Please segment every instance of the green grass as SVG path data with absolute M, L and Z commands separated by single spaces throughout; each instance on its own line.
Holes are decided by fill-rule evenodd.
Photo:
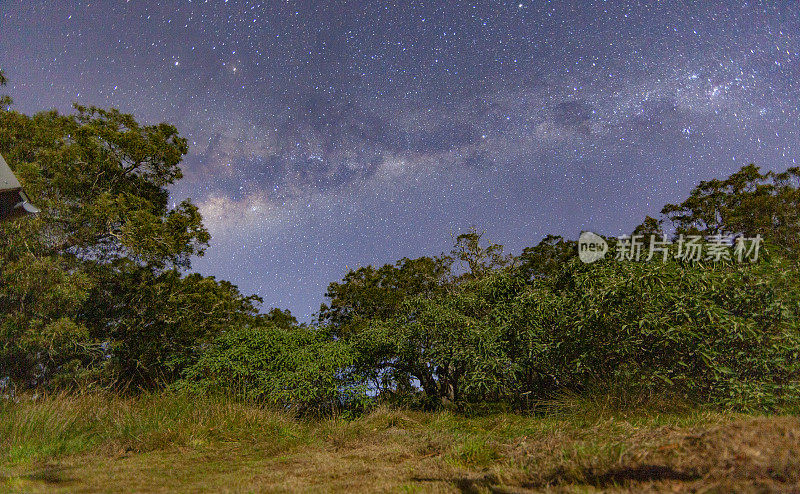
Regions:
M 625 404 L 607 397 L 586 398 L 571 396 L 543 405 L 537 414 L 491 413 L 467 416 L 448 411 L 426 412 L 381 408 L 359 418 L 297 419 L 278 411 L 228 400 L 163 393 L 130 398 L 104 394 L 59 395 L 0 402 L 0 491 L 25 492 L 129 492 L 251 492 L 330 491 L 440 492 L 543 491 L 641 490 L 645 488 L 746 490 L 763 487 L 783 490 L 800 487 L 800 465 L 792 453 L 800 448 L 800 420 L 788 415 L 758 417 L 663 402 Z
M 11 463 L 34 459 L 84 452 L 98 447 L 142 452 L 177 446 L 199 445 L 211 442 L 240 441 L 262 441 L 277 451 L 309 439 L 307 427 L 285 415 L 266 409 L 244 405 L 231 400 L 223 400 L 164 393 L 147 395 L 133 399 L 103 394 L 60 395 L 41 398 L 22 397 L 18 402 L 0 401 L 0 459 Z

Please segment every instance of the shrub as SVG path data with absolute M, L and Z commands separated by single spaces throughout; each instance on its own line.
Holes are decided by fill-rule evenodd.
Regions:
M 630 391 L 649 392 L 669 390 L 702 401 L 748 401 L 748 389 L 772 396 L 766 403 L 785 393 L 794 395 L 798 378 L 797 354 L 799 349 L 797 287 L 788 287 L 787 278 L 797 279 L 797 264 L 774 260 L 759 266 L 643 263 L 605 261 L 590 265 L 572 261 L 554 281 L 536 281 L 510 304 L 498 309 L 508 347 L 514 354 L 518 392 L 544 397 L 557 390 L 582 390 L 592 385 L 621 386 Z
M 366 399 L 365 388 L 351 370 L 356 355 L 347 343 L 330 339 L 324 331 L 305 327 L 282 328 L 274 326 L 237 328 L 228 331 L 216 339 L 207 351 L 202 354 L 197 363 L 190 367 L 174 387 L 204 394 L 234 394 L 247 400 L 275 405 L 281 408 L 303 414 L 312 413 L 318 414 L 337 410 L 343 405 L 357 407 L 364 404 Z

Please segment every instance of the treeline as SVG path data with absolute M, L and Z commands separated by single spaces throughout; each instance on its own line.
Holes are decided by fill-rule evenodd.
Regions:
M 170 208 L 167 187 L 181 178 L 180 163 L 188 144 L 170 124 L 142 125 L 119 111 L 77 106 L 70 116 L 47 111 L 30 117 L 8 109 L 0 110 L 0 150 L 42 212 L 39 216 L 0 224 L 0 391 L 104 388 L 123 392 L 167 388 L 193 393 L 224 393 L 304 413 L 362 409 L 382 400 L 422 407 L 496 405 L 522 409 L 562 393 L 618 389 L 630 393 L 670 393 L 688 400 L 766 407 L 797 399 L 800 301 L 797 254 L 800 228 L 797 168 L 776 175 L 749 165 L 729 178 L 701 183 L 682 204 L 665 206 L 661 221 L 648 217 L 634 233 L 663 235 L 663 221 L 670 225 L 670 235 L 714 235 L 726 232 L 767 239 L 758 262 L 739 263 L 734 259 L 692 262 L 670 255 L 667 262 L 614 260 L 613 254 L 591 265 L 577 260 L 577 242 L 552 235 L 514 257 L 473 229 L 456 237 L 450 253 L 353 270 L 329 286 L 315 323 L 300 325 L 288 311 L 259 312 L 259 297 L 242 295 L 233 284 L 189 272 L 191 258 L 202 254 L 210 238 L 191 200 Z

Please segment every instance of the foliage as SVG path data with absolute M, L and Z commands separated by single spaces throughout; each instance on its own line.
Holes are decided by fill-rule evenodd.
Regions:
M 569 260 L 577 256 L 577 242 L 565 239 L 557 235 L 548 235 L 534 247 L 526 247 L 517 259 L 517 269 L 526 279 L 545 278 L 557 274 Z
M 694 189 L 686 200 L 679 204 L 667 204 L 661 212 L 674 224 L 677 233 L 706 235 L 729 234 L 739 234 L 749 237 L 760 235 L 779 248 L 781 254 L 796 259 L 800 253 L 800 168 L 794 167 L 780 173 L 770 171 L 763 174 L 759 167 L 752 164 L 746 166 L 726 179 L 703 181 Z
M 250 401 L 272 404 L 302 414 L 318 414 L 337 410 L 344 405 L 355 409 L 366 402 L 365 388 L 358 377 L 351 372 L 356 356 L 350 345 L 340 341 L 331 341 L 323 331 L 302 327 L 285 329 L 276 326 L 234 327 L 218 337 L 198 361 L 185 372 L 185 378 L 176 384 L 176 388 L 206 394 L 234 394 Z
M 167 187 L 181 178 L 180 162 L 188 144 L 169 124 L 141 125 L 131 116 L 114 110 L 77 106 L 73 115 L 44 112 L 30 117 L 14 111 L 0 111 L 0 150 L 42 214 L 0 224 L 0 378 L 20 387 L 54 387 L 94 383 L 151 388 L 161 380 L 171 380 L 220 329 L 255 314 L 256 299 L 242 297 L 232 285 L 196 275 L 182 277 L 180 270 L 189 269 L 191 256 L 201 255 L 209 239 L 197 208 L 188 200 L 170 207 Z
M 336 333 L 358 350 L 357 370 L 381 396 L 393 399 L 403 395 L 415 399 L 420 389 L 428 406 L 451 403 L 459 407 L 489 401 L 500 401 L 523 407 L 565 392 L 584 393 L 596 388 L 618 388 L 634 393 L 677 393 L 689 400 L 726 402 L 744 406 L 770 406 L 798 398 L 799 369 L 795 363 L 800 346 L 797 332 L 800 289 L 797 282 L 798 264 L 781 256 L 763 255 L 759 263 L 720 262 L 708 265 L 674 260 L 650 263 L 607 260 L 587 266 L 576 259 L 575 242 L 549 235 L 538 246 L 526 249 L 513 263 L 499 263 L 465 271 L 466 275 L 448 276 L 439 289 L 375 294 L 380 283 L 364 281 L 379 270 L 371 268 L 349 273 L 342 283 L 332 285 L 351 301 L 393 300 L 390 304 L 376 305 L 363 312 L 358 331 Z M 497 246 L 480 247 L 480 234 L 458 239 L 452 255 L 458 260 L 460 249 L 486 262 L 486 252 L 502 252 Z M 662 235 L 661 222 L 648 216 L 634 233 Z M 389 264 L 383 272 L 396 269 Z
M 468 231 L 457 236 L 454 240 L 454 245 L 450 255 L 452 259 L 459 262 L 462 272 L 455 281 L 480 279 L 495 270 L 511 264 L 513 258 L 503 253 L 504 249 L 502 245 L 489 242 L 486 246 L 480 245 L 486 232 L 478 232 L 475 227 L 471 227 Z
M 342 281 L 331 283 L 325 295 L 330 302 L 321 306 L 319 317 L 320 322 L 331 326 L 337 335 L 343 336 L 357 333 L 363 329 L 368 321 L 385 319 L 395 314 L 406 299 L 416 296 L 429 297 L 444 290 L 451 263 L 448 257 L 423 257 L 416 259 L 404 258 L 394 264 L 388 264 L 376 269 L 371 266 L 350 270 Z
M 798 276 L 796 264 L 778 261 L 769 266 L 705 266 L 701 264 L 608 262 L 590 265 L 573 262 L 553 283 L 526 291 L 509 309 L 504 326 L 510 348 L 528 350 L 519 356 L 519 394 L 528 393 L 538 398 L 560 390 L 585 390 L 596 384 L 602 387 L 618 386 L 643 392 L 679 392 L 690 398 L 704 401 L 727 400 L 738 383 L 768 383 L 780 390 L 795 393 L 798 380 L 797 353 L 800 348 L 797 330 L 799 313 L 795 297 L 783 292 L 785 276 Z
M 664 237 L 663 225 L 663 220 L 659 220 L 648 215 L 643 222 L 634 229 L 631 236 L 640 235 L 645 241 L 649 241 L 651 236 L 659 240 Z
M 499 275 L 469 282 L 433 299 L 418 297 L 407 301 L 393 319 L 374 323 L 370 329 L 354 340 L 355 346 L 361 350 L 364 357 L 361 363 L 372 369 L 391 369 L 391 373 L 381 374 L 383 388 L 407 389 L 407 382 L 399 381 L 406 375 L 419 382 L 430 404 L 447 403 L 463 404 L 465 400 L 485 399 L 487 395 L 504 386 L 509 364 L 498 327 L 491 319 L 492 308 L 511 296 L 521 285 L 521 280 L 507 275 Z
M 285 329 L 290 329 L 293 327 L 299 325 L 297 319 L 293 316 L 289 310 L 282 310 L 278 308 L 272 308 L 267 313 L 258 315 L 256 324 L 263 325 L 273 325 Z
M 115 270 L 106 270 L 96 276 L 98 282 L 84 307 L 85 312 L 81 319 L 91 328 L 94 339 L 105 341 L 108 355 L 104 362 L 105 376 L 124 385 L 134 384 L 149 388 L 174 381 L 185 367 L 194 362 L 215 336 L 234 326 L 250 322 L 256 315 L 257 296 L 244 297 L 233 284 L 194 273 L 184 276 L 175 269 L 157 272 L 129 262 L 119 263 Z
M 500 272 L 431 300 L 417 299 L 406 303 L 396 319 L 377 323 L 354 342 L 365 356 L 366 367 L 402 371 L 415 379 L 433 402 L 477 403 L 488 400 L 508 400 L 521 406 L 568 392 L 587 392 L 596 388 L 620 388 L 639 393 L 679 393 L 687 399 L 703 401 L 743 402 L 768 389 L 769 399 L 796 400 L 800 376 L 797 358 L 799 349 L 797 292 L 797 265 L 778 259 L 770 265 L 718 266 L 604 261 L 590 266 L 573 260 L 557 277 L 525 283 L 524 278 Z
M 620 262 L 609 259 L 586 265 L 576 260 L 576 241 L 550 235 L 515 258 L 474 228 L 456 237 L 449 255 L 402 259 L 394 264 L 350 270 L 342 280 L 330 284 L 316 324 L 300 324 L 289 312 L 277 308 L 258 314 L 259 297 L 242 295 L 232 283 L 188 272 L 192 257 L 202 255 L 210 239 L 196 206 L 190 200 L 171 205 L 168 188 L 183 176 L 179 165 L 188 145 L 169 124 L 143 125 L 120 111 L 77 106 L 71 116 L 48 111 L 30 117 L 11 110 L 0 111 L 0 149 L 42 214 L 0 224 L 0 387 L 50 389 L 95 385 L 138 390 L 170 386 L 196 394 L 230 394 L 304 414 L 363 409 L 372 396 L 463 408 L 489 402 L 524 408 L 569 393 L 586 394 L 597 388 L 647 394 L 677 394 L 688 400 L 734 404 L 743 407 L 777 407 L 800 399 L 800 265 L 800 169 L 764 173 L 751 164 L 726 179 L 702 182 L 682 204 L 664 206 L 662 220 L 648 217 L 633 232 L 638 235 L 663 234 L 664 218 L 673 222 L 676 234 L 764 236 L 770 249 L 757 263 Z

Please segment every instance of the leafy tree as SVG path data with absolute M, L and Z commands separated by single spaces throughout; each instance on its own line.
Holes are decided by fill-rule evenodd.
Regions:
M 113 270 L 102 270 L 94 275 L 97 282 L 77 319 L 91 329 L 90 334 L 94 340 L 105 342 L 108 356 L 104 363 L 106 377 L 124 386 L 132 385 L 151 388 L 174 381 L 186 367 L 194 363 L 215 337 L 230 328 L 254 323 L 260 299 L 255 296 L 243 297 L 235 286 L 226 281 L 220 281 L 194 273 L 184 276 L 176 269 L 156 271 L 125 260 L 117 264 Z
M 210 334 L 221 331 L 224 325 L 253 315 L 255 300 L 241 297 L 232 285 L 195 275 L 183 278 L 178 271 L 190 267 L 191 256 L 201 255 L 209 239 L 197 209 L 188 199 L 171 208 L 167 187 L 181 177 L 180 162 L 187 149 L 187 143 L 170 124 L 141 125 L 131 116 L 112 110 L 78 106 L 74 115 L 43 112 L 30 117 L 14 111 L 0 112 L 0 149 L 42 214 L 0 225 L 0 378 L 7 377 L 24 387 L 113 378 L 117 383 L 149 386 L 172 376 L 197 353 Z
M 99 363 L 104 356 L 99 342 L 92 339 L 88 328 L 76 320 L 76 316 L 87 299 L 93 284 L 90 276 L 52 257 L 37 257 L 29 253 L 24 253 L 12 259 L 0 258 L 0 378 L 10 378 L 13 384 L 28 386 L 42 385 L 51 380 L 58 382 L 93 378 L 90 369 L 92 363 Z M 7 245 L 7 237 L 2 236 L 0 242 Z
M 35 224 L 36 228 L 26 238 L 28 248 L 37 255 L 59 255 L 80 260 L 108 263 L 121 258 L 129 258 L 157 268 L 173 266 L 187 268 L 193 255 L 201 255 L 209 239 L 196 207 L 189 200 L 169 209 L 167 187 L 183 176 L 178 165 L 187 148 L 186 142 L 171 125 L 140 126 L 133 118 L 118 111 L 76 106 L 76 115 L 63 116 L 53 112 L 41 113 L 31 118 L 16 112 L 5 112 L 0 119 L 0 150 L 24 182 L 28 193 L 42 212 Z M 16 231 L 14 237 L 19 238 L 21 231 Z
M 429 297 L 441 292 L 445 286 L 449 272 L 451 261 L 448 257 L 423 257 L 416 259 L 404 258 L 394 264 L 388 264 L 376 269 L 372 266 L 362 267 L 349 271 L 341 282 L 331 282 L 325 295 L 330 301 L 320 307 L 319 322 L 332 326 L 337 336 L 348 336 L 357 333 L 365 327 L 366 322 L 375 319 L 382 320 L 394 316 L 406 299 L 416 296 Z
M 468 281 L 434 298 L 417 297 L 407 300 L 392 319 L 374 322 L 352 342 L 360 350 L 368 368 L 388 370 L 384 377 L 411 376 L 424 391 L 429 405 L 454 404 L 458 406 L 490 395 L 497 397 L 509 367 L 506 350 L 500 336 L 499 327 L 491 317 L 495 307 L 507 300 L 523 286 L 522 280 L 507 273 L 499 273 L 477 280 Z M 383 381 L 383 387 L 391 389 L 391 383 Z M 403 381 L 394 384 L 406 385 Z
M 759 234 L 768 242 L 775 245 L 783 254 L 796 258 L 800 252 L 800 168 L 794 167 L 780 173 L 771 172 L 762 173 L 759 168 L 751 163 L 724 180 L 702 181 L 681 204 L 667 204 L 661 212 L 674 224 L 677 233 L 705 235 L 727 234 L 739 234 L 751 237 Z
M 640 235 L 646 243 L 652 236 L 660 241 L 664 236 L 664 232 L 662 226 L 662 221 L 648 215 L 642 223 L 635 228 L 632 234 L 634 236 Z
M 154 388 L 167 383 L 197 393 L 230 393 L 303 413 L 325 413 L 344 408 L 358 409 L 368 400 L 366 391 L 420 395 L 431 405 L 501 401 L 521 406 L 568 391 L 585 392 L 593 386 L 620 386 L 633 392 L 676 392 L 697 400 L 764 406 L 800 397 L 798 246 L 800 239 L 800 169 L 763 173 L 751 164 L 727 179 L 702 182 L 681 205 L 667 205 L 662 212 L 679 233 L 710 235 L 726 232 L 765 236 L 778 251 L 756 263 L 631 263 L 607 259 L 588 265 L 576 261 L 576 242 L 550 235 L 514 259 L 473 228 L 455 238 L 450 256 L 426 257 L 349 271 L 341 281 L 329 284 L 316 326 L 300 325 L 290 312 L 275 308 L 258 315 L 259 297 L 243 296 L 233 284 L 186 272 L 193 256 L 202 255 L 210 238 L 192 201 L 170 204 L 168 187 L 181 177 L 180 163 L 188 144 L 170 124 L 142 125 L 119 111 L 77 106 L 73 115 L 45 112 L 30 117 L 14 111 L 0 111 L 0 149 L 42 213 L 37 216 L 0 224 L 0 380 L 31 388 L 113 383 L 119 388 Z M 634 234 L 661 234 L 663 222 L 647 217 Z
M 568 240 L 556 235 L 548 235 L 534 247 L 526 247 L 516 260 L 518 272 L 528 280 L 549 277 L 555 275 L 571 259 L 577 256 L 577 242 Z
M 272 325 L 284 329 L 289 329 L 298 325 L 298 321 L 291 313 L 288 309 L 284 310 L 277 308 L 273 308 L 265 314 L 260 314 L 256 323 L 254 324 L 263 325 Z
M 454 246 L 450 254 L 453 259 L 458 262 L 464 272 L 457 277 L 457 281 L 483 278 L 493 270 L 507 266 L 514 260 L 511 256 L 503 254 L 504 246 L 490 242 L 485 247 L 480 244 L 486 232 L 478 232 L 475 227 L 471 227 L 468 232 L 458 235 L 454 240 Z

